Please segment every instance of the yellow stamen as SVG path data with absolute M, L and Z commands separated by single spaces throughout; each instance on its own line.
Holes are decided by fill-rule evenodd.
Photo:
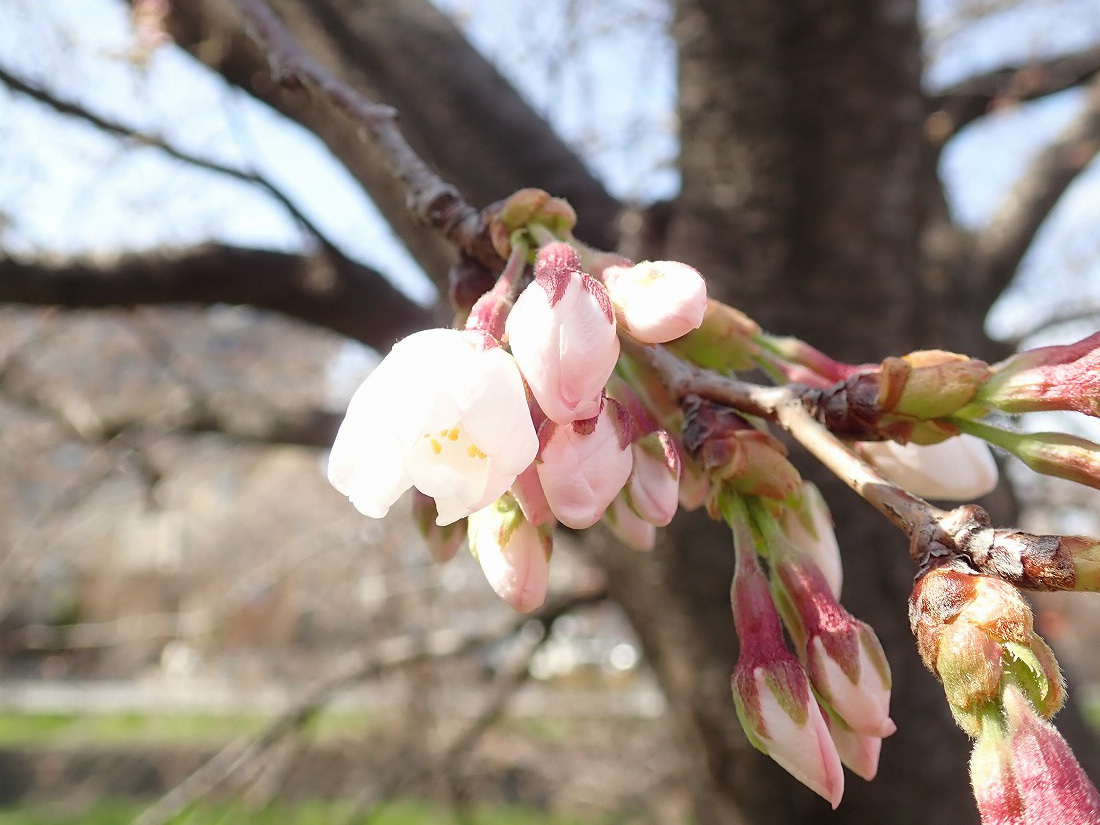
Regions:
M 442 451 L 442 447 L 440 443 L 434 439 L 431 439 L 430 442 L 433 452 L 438 456 Z
M 456 427 L 456 429 L 451 429 L 447 434 L 447 438 L 452 441 L 456 441 L 459 437 L 459 431 Z

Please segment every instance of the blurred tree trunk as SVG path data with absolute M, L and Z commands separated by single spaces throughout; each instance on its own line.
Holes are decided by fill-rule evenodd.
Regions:
M 988 307 L 967 300 L 959 273 L 923 256 L 927 234 L 945 231 L 946 216 L 933 153 L 922 134 L 925 111 L 916 0 L 858 0 L 839 4 L 805 0 L 678 0 L 674 34 L 679 47 L 682 193 L 646 255 L 688 261 L 704 272 L 714 294 L 743 308 L 772 332 L 798 335 L 843 360 L 859 363 L 915 348 L 942 345 L 983 353 L 982 322 Z M 872 784 L 846 773 L 845 799 L 836 813 L 748 746 L 740 733 L 728 689 L 736 650 L 728 600 L 732 556 L 728 531 L 697 514 L 677 519 L 659 550 L 642 560 L 608 543 L 595 544 L 594 554 L 609 571 L 612 590 L 638 630 L 689 749 L 700 823 L 882 823 L 977 822 L 977 813 L 969 791 L 966 740 L 951 720 L 940 687 L 917 658 L 905 611 L 914 571 L 902 536 L 842 485 L 812 473 L 832 505 L 845 558 L 844 602 L 854 614 L 876 627 L 894 671 L 893 712 L 899 731 L 884 743 L 879 775 Z M 940 319 L 946 306 L 953 312 L 950 325 Z

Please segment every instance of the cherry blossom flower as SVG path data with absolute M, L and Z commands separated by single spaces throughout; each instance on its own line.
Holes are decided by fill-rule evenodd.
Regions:
M 484 334 L 478 332 L 437 329 L 416 333 L 398 343 L 354 394 L 329 457 L 328 478 L 365 516 L 381 518 L 410 485 L 436 500 L 438 525 L 446 525 L 483 508 L 501 496 L 534 458 L 539 448 L 520 373 L 512 357 Z

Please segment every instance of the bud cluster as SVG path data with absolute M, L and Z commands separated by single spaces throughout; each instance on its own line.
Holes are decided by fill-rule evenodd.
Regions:
M 524 190 L 501 204 L 490 227 L 497 252 L 508 260 L 498 284 L 472 303 L 465 330 L 427 330 L 400 341 L 357 391 L 330 455 L 329 478 L 366 516 L 381 517 L 410 485 L 426 497 L 415 504 L 421 528 L 438 559 L 452 556 L 462 531 L 447 527 L 467 518 L 469 543 L 496 592 L 518 610 L 534 610 L 545 598 L 554 524 L 582 530 L 602 520 L 626 542 L 642 550 L 653 546 L 656 528 L 670 523 L 681 497 L 682 453 L 679 410 L 640 381 L 637 393 L 631 381 L 615 373 L 620 360 L 619 335 L 647 344 L 671 341 L 699 327 L 708 311 L 705 284 L 695 269 L 674 262 L 645 262 L 635 266 L 618 258 L 595 261 L 603 282 L 584 270 L 576 248 L 555 238 L 568 237 L 576 218 L 569 205 L 538 190 Z M 526 261 L 530 244 L 540 244 L 530 269 Z M 470 286 L 456 273 L 456 294 Z M 469 281 L 481 275 L 468 261 Z M 423 517 L 432 511 L 434 527 Z
M 1064 684 L 1052 651 L 1034 631 L 1032 610 L 1016 588 L 999 578 L 977 575 L 949 564 L 932 569 L 918 580 L 910 600 L 910 621 L 923 662 L 942 681 L 950 708 L 958 724 L 974 738 L 981 734 L 983 714 L 998 706 L 1006 684 L 1018 684 L 1045 719 L 1053 715 L 1064 703 Z
M 718 495 L 720 506 L 733 531 L 737 565 L 731 596 L 740 651 L 732 682 L 737 713 L 751 742 L 836 807 L 843 792 L 842 763 L 866 780 L 875 776 L 882 739 L 896 730 L 888 712 L 891 678 L 886 658 L 873 631 L 842 608 L 816 559 L 822 559 L 828 568 L 838 567 L 835 539 L 816 490 L 808 486 L 796 498 L 798 509 L 735 494 L 728 487 Z M 767 559 L 771 580 L 762 572 L 758 553 Z M 795 653 L 786 646 L 781 624 L 794 642 Z

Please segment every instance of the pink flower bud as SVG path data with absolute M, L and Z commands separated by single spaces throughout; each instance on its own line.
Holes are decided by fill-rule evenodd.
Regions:
M 1054 727 L 1041 719 L 1022 691 L 1010 685 L 1003 695 L 1008 734 L 1007 743 L 1012 762 L 1011 766 L 1023 801 L 1023 822 L 1029 825 L 1067 825 L 1071 823 L 1100 823 L 1100 795 L 1082 770 L 1066 742 Z
M 549 563 L 552 550 L 552 526 L 535 527 L 527 521 L 514 498 L 506 494 L 489 506 L 471 515 L 469 519 L 469 538 L 471 550 L 480 563 L 486 579 L 497 595 L 519 612 L 530 612 L 543 604 L 548 587 Z
M 632 510 L 643 519 L 656 526 L 665 526 L 671 521 L 677 510 L 680 474 L 680 458 L 670 434 L 663 430 L 657 430 L 632 443 L 633 469 L 625 490 L 626 500 Z
M 1100 331 L 1074 344 L 1044 347 L 1022 352 L 994 366 L 994 375 L 980 391 L 977 401 L 1011 413 L 1045 410 L 1071 410 L 1093 416 L 1100 416 Z
M 611 531 L 618 539 L 631 548 L 642 551 L 650 550 L 655 546 L 656 532 L 656 527 L 650 522 L 643 519 L 632 510 L 623 495 L 616 497 L 604 515 L 603 520 Z
M 1028 821 L 1024 819 L 1024 803 L 1012 765 L 1012 757 L 999 724 L 995 721 L 984 724 L 982 733 L 976 741 L 970 760 L 970 775 L 972 787 L 983 825 L 1021 825 Z
M 707 308 L 706 285 L 699 273 L 691 267 L 677 262 L 642 262 L 632 267 L 608 267 L 602 275 L 610 297 L 629 333 L 644 343 L 663 343 L 680 337 L 700 326 Z
M 540 249 L 535 265 L 534 282 L 520 295 L 507 320 L 506 327 L 510 348 L 537 402 L 550 419 L 560 424 L 593 417 L 598 413 L 601 393 L 619 356 L 619 346 L 612 307 L 603 286 L 581 271 L 576 253 L 566 244 L 554 243 Z
M 596 523 L 629 479 L 633 462 L 630 445 L 632 435 L 629 414 L 614 400 L 608 398 L 596 417 L 562 425 L 547 421 L 538 431 L 542 445 L 539 453 L 538 476 L 551 509 L 561 523 L 575 529 L 587 528 Z
M 684 457 L 681 468 L 681 475 L 678 496 L 680 507 L 689 512 L 696 510 L 708 502 L 711 491 L 710 481 L 708 477 L 692 459 Z
M 732 682 L 736 711 L 750 743 L 769 756 L 801 782 L 827 800 L 835 810 L 842 796 L 844 779 L 839 756 L 822 713 L 812 694 L 805 671 L 784 644 L 779 620 L 767 581 L 751 556 L 752 551 L 738 548 L 738 563 L 731 596 L 740 651 Z
M 978 498 L 992 491 L 997 486 L 998 476 L 996 464 L 987 446 L 979 439 L 963 434 L 933 445 L 900 444 L 893 441 L 859 442 L 859 452 L 887 478 L 916 495 L 932 499 L 967 501 Z
M 439 525 L 450 524 L 499 498 L 533 459 L 539 447 L 520 373 L 513 358 L 493 340 L 478 332 L 435 329 L 415 333 L 398 343 L 356 391 L 329 457 L 328 478 L 363 514 L 380 519 L 404 491 L 413 486 L 436 500 Z
M 833 595 L 839 598 L 842 582 L 842 566 L 839 548 L 833 528 L 833 523 L 827 504 L 816 486 L 809 482 L 804 482 L 793 507 L 782 507 L 779 524 L 793 547 L 816 565 L 824 576 Z
M 532 463 L 528 468 L 518 475 L 512 487 L 511 492 L 521 508 L 526 519 L 535 526 L 540 526 L 553 520 L 554 516 L 542 487 L 536 464 Z
M 467 533 L 467 526 L 465 518 L 444 526 L 437 525 L 436 521 L 438 514 L 435 501 L 419 491 L 414 489 L 413 493 L 412 512 L 414 523 L 427 545 L 434 562 L 441 564 L 453 558 L 459 548 L 466 539 Z
M 889 717 L 889 705 L 891 681 L 889 667 L 881 646 L 871 628 L 853 617 L 836 602 L 822 574 L 813 564 L 798 559 L 780 559 L 774 566 L 782 587 L 801 625 L 791 631 L 804 649 L 807 669 L 816 692 L 855 733 L 884 737 L 889 735 L 897 728 Z
M 980 733 L 971 758 L 971 781 L 983 825 L 1082 825 L 1100 822 L 1100 795 L 1080 767 L 1068 745 L 1054 727 L 1042 720 L 1017 686 L 1009 684 L 1003 692 L 1004 716 L 995 705 L 983 713 Z
M 864 780 L 871 781 L 876 776 L 882 742 L 882 737 L 856 733 L 842 723 L 826 716 L 833 741 L 843 764 Z

